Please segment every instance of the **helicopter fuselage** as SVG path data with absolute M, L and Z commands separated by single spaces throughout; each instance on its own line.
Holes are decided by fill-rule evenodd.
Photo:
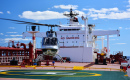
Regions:
M 51 36 L 46 35 L 48 36 L 47 37 L 43 37 L 42 42 L 42 50 L 44 55 L 54 56 L 58 53 L 59 49 L 59 45 L 58 40 L 56 36 L 55 37 Z M 47 32 L 47 34 L 48 34 L 48 33 Z M 49 33 L 49 35 L 50 35 L 50 34 Z

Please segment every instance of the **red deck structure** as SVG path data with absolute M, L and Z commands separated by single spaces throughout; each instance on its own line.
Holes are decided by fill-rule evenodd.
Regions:
M 13 43 L 12 47 L 0 47 L 0 63 L 3 64 L 9 64 L 12 59 L 15 58 L 17 60 L 18 60 L 19 63 L 22 63 L 23 61 L 23 59 L 34 59 L 33 56 L 33 46 L 31 42 L 29 44 L 29 48 L 26 48 L 26 45 L 23 43 L 20 44 L 20 46 L 14 46 L 14 45 Z M 42 50 L 41 49 L 36 49 L 35 52 L 36 59 L 38 55 L 42 54 Z

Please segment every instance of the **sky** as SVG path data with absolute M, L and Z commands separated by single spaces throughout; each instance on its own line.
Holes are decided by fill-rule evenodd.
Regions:
M 130 35 L 129 37 L 130 31 L 130 0 L 0 0 L 0 18 L 6 18 L 20 20 L 26 21 L 35 22 L 46 24 L 57 24 L 62 23 L 60 24 L 65 24 L 68 22 L 66 16 L 65 18 L 62 14 L 66 11 L 70 11 L 68 10 L 72 7 L 74 11 L 79 13 L 80 15 L 78 16 L 80 25 L 85 23 L 81 20 L 81 16 L 83 15 L 87 17 L 88 17 L 88 23 L 91 24 L 95 24 L 95 29 L 100 30 L 120 30 L 120 37 L 117 37 L 117 35 L 111 35 L 110 38 L 110 53 L 112 54 L 117 51 L 123 51 L 125 57 L 126 56 L 130 56 L 129 50 L 130 48 Z M 26 32 L 26 24 L 17 24 L 17 22 L 8 21 L 2 20 L 0 20 L 0 46 L 7 46 L 9 40 L 14 40 L 17 42 L 22 42 L 26 43 L 30 42 L 32 38 L 28 37 L 24 39 L 22 39 L 22 33 L 25 32 Z M 41 38 L 37 38 L 37 43 L 36 45 L 39 49 L 41 45 Z M 43 32 L 47 31 L 49 29 L 46 27 L 41 27 L 40 31 Z M 104 39 L 105 45 L 106 47 L 107 45 L 107 38 L 105 35 L 105 41 Z M 97 41 L 97 42 L 101 47 L 101 41 Z

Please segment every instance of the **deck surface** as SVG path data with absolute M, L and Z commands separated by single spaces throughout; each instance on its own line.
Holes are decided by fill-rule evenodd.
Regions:
M 0 74 L 0 80 L 4 80 L 8 79 L 11 80 L 9 79 L 16 80 L 24 80 L 22 79 L 28 80 L 26 79 L 32 80 L 36 79 L 37 80 L 130 80 L 130 78 L 126 76 L 125 77 L 126 73 L 118 71 L 100 71 L 84 70 L 29 70 L 25 69 L 27 70 L 9 70 L 1 71 Z
M 55 67 L 54 69 L 54 67 L 50 65 L 50 67 L 36 67 L 36 69 L 35 69 L 32 67 L 20 67 L 22 68 L 18 67 L 4 67 L 0 66 L 0 80 L 130 80 L 130 79 L 128 76 L 124 76 L 128 73 L 125 73 L 119 70 L 120 69 L 120 65 L 119 64 L 115 64 L 99 65 L 95 65 L 95 64 L 88 67 L 93 67 L 91 68 L 86 68 L 83 70 L 72 70 L 74 66 L 86 66 L 90 64 L 91 63 L 63 63 L 57 62 L 56 61 L 55 66 L 59 66 L 60 67 Z M 71 67 L 72 68 L 67 68 L 67 67 Z M 41 66 L 46 66 L 44 65 L 43 65 Z M 94 69 L 97 68 L 99 69 Z

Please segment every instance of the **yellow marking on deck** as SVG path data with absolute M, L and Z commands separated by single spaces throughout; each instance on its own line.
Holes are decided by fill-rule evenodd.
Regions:
M 73 72 L 73 71 L 49 71 L 49 72 L 69 72 L 69 73 L 72 72 L 72 73 L 77 73 L 77 75 L 60 75 L 60 74 L 56 74 L 56 75 L 34 75 L 34 74 L 31 74 L 31 75 L 25 75 L 25 74 L 15 74 L 13 73 L 13 74 L 10 74 L 10 72 L 28 72 L 28 71 L 6 71 L 6 72 L 0 72 L 0 74 L 5 74 L 5 75 L 21 75 L 21 76 L 64 76 L 64 77 L 92 77 L 92 76 L 102 76 L 102 74 L 97 74 L 97 73 L 89 73 L 89 72 Z M 82 75 L 79 75 L 78 73 L 84 73 Z M 35 72 L 35 71 L 31 71 L 31 72 Z M 43 72 L 46 72 L 46 71 L 43 71 Z M 36 71 L 37 72 L 37 71 Z M 39 72 L 39 71 L 38 72 Z
M 0 72 L 0 74 L 7 74 L 7 72 Z
M 102 76 L 102 74 L 96 74 L 96 73 L 92 76 Z
M 125 75 L 123 76 L 127 76 L 129 75 Z
M 8 79 L 6 80 L 15 79 L 19 79 L 22 80 L 20 79 L 27 80 L 51 80 L 49 79 L 34 79 L 22 78 L 5 78 L 6 79 L 4 80 Z M 5 79 L 3 78 L 3 77 L 0 77 L 1 78 Z
M 74 65 L 73 70 L 83 70 L 85 68 L 82 66 L 75 66 Z
M 86 74 L 80 75 L 57 75 L 59 74 L 55 75 L 24 75 L 27 76 L 58 76 L 71 77 L 87 77 L 98 76 L 102 76 L 102 74 L 92 73 L 90 73 L 86 72 Z M 88 74 L 92 74 L 93 75 L 88 75 Z

